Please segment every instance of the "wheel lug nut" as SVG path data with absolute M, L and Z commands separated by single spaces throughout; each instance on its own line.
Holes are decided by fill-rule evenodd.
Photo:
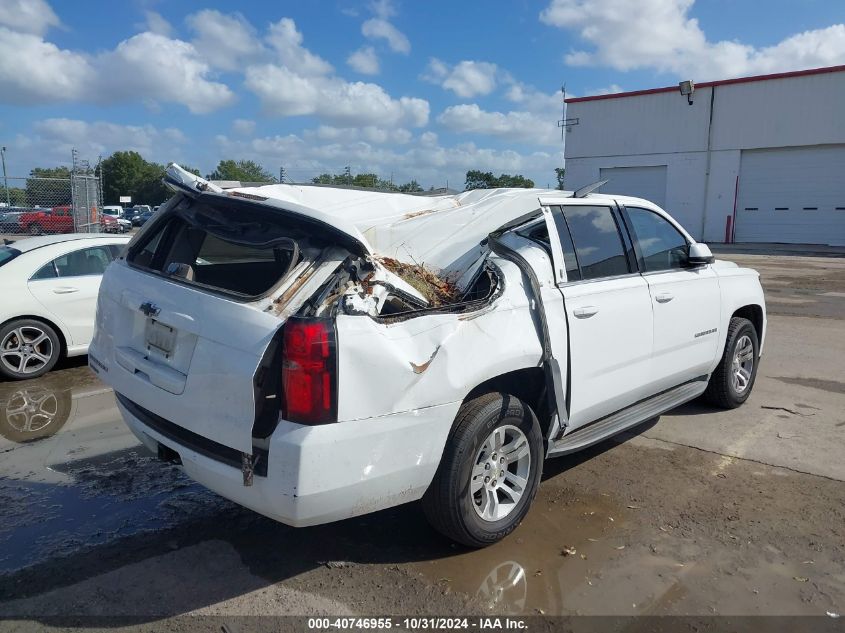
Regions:
M 485 465 L 485 470 L 489 470 L 490 469 L 490 465 L 491 464 L 487 463 Z
M 494 488 L 497 484 L 497 481 L 494 479 L 492 482 L 492 486 L 494 486 Z
M 485 484 L 490 482 L 490 478 L 491 477 L 487 476 L 484 479 Z
M 506 461 L 507 460 L 503 457 L 500 458 L 500 463 L 504 464 Z

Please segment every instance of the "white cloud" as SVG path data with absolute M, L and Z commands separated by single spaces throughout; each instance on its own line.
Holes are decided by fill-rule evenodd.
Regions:
M 529 145 L 547 145 L 552 146 L 560 144 L 559 132 L 556 127 L 556 120 L 525 111 L 511 111 L 506 113 L 485 111 L 476 104 L 463 104 L 449 107 L 436 119 L 440 124 L 452 131 L 465 134 L 484 135 L 496 137 Z
M 0 24 L 20 33 L 25 33 L 42 36 L 52 27 L 56 27 L 60 25 L 59 19 L 46 0 L 0 0 Z
M 544 93 L 529 85 L 513 81 L 506 92 L 505 97 L 510 101 L 521 105 L 525 110 L 551 117 L 561 113 L 563 95 L 559 90 L 551 93 Z
M 283 64 L 301 76 L 311 76 L 327 74 L 333 72 L 333 67 L 327 62 L 302 46 L 303 36 L 297 29 L 294 21 L 289 18 L 282 18 L 278 22 L 271 24 L 267 40 L 277 53 L 279 60 Z
M 87 56 L 61 49 L 37 35 L 15 32 L 0 26 L 0 101 L 19 105 L 80 100 L 91 97 L 89 90 L 98 78 Z
M 182 103 L 195 113 L 209 112 L 232 103 L 234 96 L 228 86 L 211 80 L 210 69 L 191 44 L 149 32 L 141 33 L 121 42 L 115 50 L 93 57 L 60 48 L 36 35 L 14 32 L 0 26 L 0 82 L 3 86 L 0 99 L 7 103 L 24 104 L 83 101 L 104 103 L 129 100 L 144 100 Z
M 384 127 L 403 125 L 414 127 L 424 126 L 428 122 L 429 106 L 427 101 L 418 98 L 402 97 L 394 100 L 381 86 L 372 83 L 349 82 L 337 77 L 304 77 L 283 66 L 264 65 L 247 68 L 245 85 L 260 98 L 267 113 L 283 116 L 313 115 L 332 123 L 343 125 L 374 125 Z
M 50 118 L 34 123 L 32 136 L 19 136 L 14 143 L 16 153 L 20 153 L 19 161 L 25 162 L 29 159 L 36 165 L 51 161 L 61 164 L 69 163 L 72 149 L 77 149 L 85 157 L 94 162 L 98 156 L 106 156 L 117 150 L 135 150 L 148 159 L 163 162 L 176 158 L 181 152 L 181 146 L 186 143 L 186 136 L 177 128 L 160 129 L 150 125 L 121 125 L 103 121 L 89 122 L 66 118 Z
M 541 21 L 553 26 L 577 31 L 583 40 L 592 45 L 592 50 L 572 50 L 564 59 L 572 66 L 602 65 L 625 71 L 640 68 L 651 68 L 681 76 L 703 80 L 830 65 L 845 63 L 845 25 L 838 24 L 793 35 L 772 46 L 760 48 L 734 41 L 709 41 L 696 19 L 688 16 L 695 0 L 644 0 L 635 3 L 624 0 L 553 0 L 540 14 Z
M 236 70 L 244 63 L 256 57 L 261 51 L 260 41 L 253 27 L 239 14 L 224 14 L 216 10 L 204 9 L 188 16 L 185 21 L 196 35 L 191 43 L 205 61 L 215 67 L 225 70 Z
M 241 136 L 249 136 L 253 134 L 256 126 L 255 121 L 247 119 L 237 118 L 232 123 L 232 128 L 235 133 Z
M 427 67 L 421 78 L 432 83 L 438 84 L 463 98 L 469 98 L 480 95 L 486 95 L 490 93 L 496 88 L 497 82 L 498 67 L 494 63 L 466 60 L 462 61 L 452 67 L 437 58 L 431 58 Z
M 426 185 L 444 186 L 447 180 L 452 188 L 463 188 L 466 171 L 470 169 L 490 170 L 499 173 L 520 173 L 536 180 L 539 187 L 554 180 L 554 168 L 560 164 L 560 154 L 546 152 L 520 153 L 516 151 L 485 148 L 469 143 L 448 147 L 439 146 L 435 133 L 425 132 L 419 138 L 419 142 L 410 144 L 404 149 L 377 145 L 357 139 L 329 139 L 325 144 L 315 143 L 307 134 L 302 137 L 293 134 L 258 138 L 247 141 L 239 141 L 224 137 L 217 138 L 218 149 L 221 155 L 248 155 L 269 166 L 277 165 L 280 156 L 297 157 L 284 165 L 293 180 L 304 182 L 322 172 L 339 173 L 344 165 L 350 165 L 354 173 L 376 173 L 384 178 L 393 175 L 394 182 L 405 182 L 414 179 Z
M 393 0 L 373 0 L 369 3 L 368 7 L 373 14 L 382 19 L 388 19 L 395 16 L 397 12 Z
M 145 97 L 152 100 L 182 103 L 193 113 L 207 113 L 228 105 L 234 101 L 234 95 L 227 85 L 211 80 L 209 66 L 190 43 L 146 32 L 134 36 L 120 43 L 114 51 L 99 59 L 100 75 L 109 82 L 103 89 L 124 98 L 135 97 Z
M 363 141 L 377 145 L 394 144 L 402 145 L 410 142 L 413 138 L 413 134 L 410 130 L 403 128 L 384 128 L 373 126 L 338 128 L 333 126 L 320 125 L 316 130 L 305 130 L 302 136 L 306 138 L 315 138 L 322 141 L 343 142 Z
M 358 73 L 370 75 L 377 75 L 380 71 L 379 60 L 373 47 L 369 46 L 365 46 L 355 51 L 347 58 L 347 62 L 350 67 Z
M 154 11 L 149 10 L 145 12 L 145 22 L 143 26 L 143 29 L 157 34 L 169 37 L 173 36 L 173 27 L 162 15 Z
M 365 21 L 362 25 L 362 34 L 369 39 L 381 39 L 385 40 L 390 48 L 395 52 L 406 54 L 410 53 L 411 45 L 407 37 L 390 22 L 380 17 L 376 17 Z

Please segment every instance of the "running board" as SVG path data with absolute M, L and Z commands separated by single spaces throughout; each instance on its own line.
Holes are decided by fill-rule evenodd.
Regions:
M 570 433 L 553 442 L 549 448 L 547 456 L 558 456 L 568 454 L 583 449 L 644 422 L 695 398 L 703 393 L 707 386 L 707 376 L 688 382 L 644 400 Z

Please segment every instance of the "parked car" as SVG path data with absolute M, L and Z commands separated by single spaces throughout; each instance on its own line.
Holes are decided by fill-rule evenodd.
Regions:
M 18 233 L 20 230 L 20 216 L 27 212 L 27 210 L 11 207 L 13 208 L 0 210 L 0 233 Z
M 151 211 L 146 211 L 134 217 L 132 221 L 133 226 L 142 227 L 155 213 Z
M 22 239 L 0 246 L 0 297 L 13 297 L 14 301 L 0 301 L 0 375 L 9 379 L 33 378 L 48 372 L 62 355 L 74 356 L 86 353 L 93 331 L 96 300 L 103 271 L 128 242 L 129 238 L 94 234 L 71 234 L 58 236 L 46 236 Z
M 110 225 L 108 228 L 108 232 L 124 232 L 129 231 L 132 227 L 132 222 L 128 219 L 124 218 L 124 210 L 121 206 L 115 205 L 107 205 L 102 207 L 102 214 L 104 218 L 107 216 L 114 219 L 118 226 L 118 230 L 114 230 Z
M 125 220 L 104 214 L 100 216 L 101 231 L 105 233 L 120 234 L 127 232 L 131 227 L 131 223 L 127 223 Z
M 47 233 L 70 233 L 74 231 L 73 211 L 70 205 L 56 206 L 51 209 L 34 209 L 21 215 L 19 219 L 19 231 L 32 235 L 41 235 Z
M 105 273 L 88 364 L 113 389 L 126 424 L 151 449 L 217 493 L 293 527 L 325 523 L 420 499 L 433 526 L 457 542 L 478 548 L 503 538 L 522 521 L 538 488 L 545 458 L 576 452 L 701 395 L 718 407 L 740 407 L 753 388 L 766 330 L 765 304 L 757 271 L 718 261 L 659 206 L 633 197 L 522 189 L 480 190 L 435 197 L 307 187 L 255 187 L 224 191 L 172 164 L 165 180 L 177 193 Z

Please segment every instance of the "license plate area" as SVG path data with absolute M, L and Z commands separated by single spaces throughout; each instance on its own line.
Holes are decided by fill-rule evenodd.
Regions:
M 145 327 L 145 345 L 147 350 L 162 355 L 166 358 L 170 358 L 175 347 L 176 339 L 176 331 L 175 329 L 152 318 L 148 318 Z

